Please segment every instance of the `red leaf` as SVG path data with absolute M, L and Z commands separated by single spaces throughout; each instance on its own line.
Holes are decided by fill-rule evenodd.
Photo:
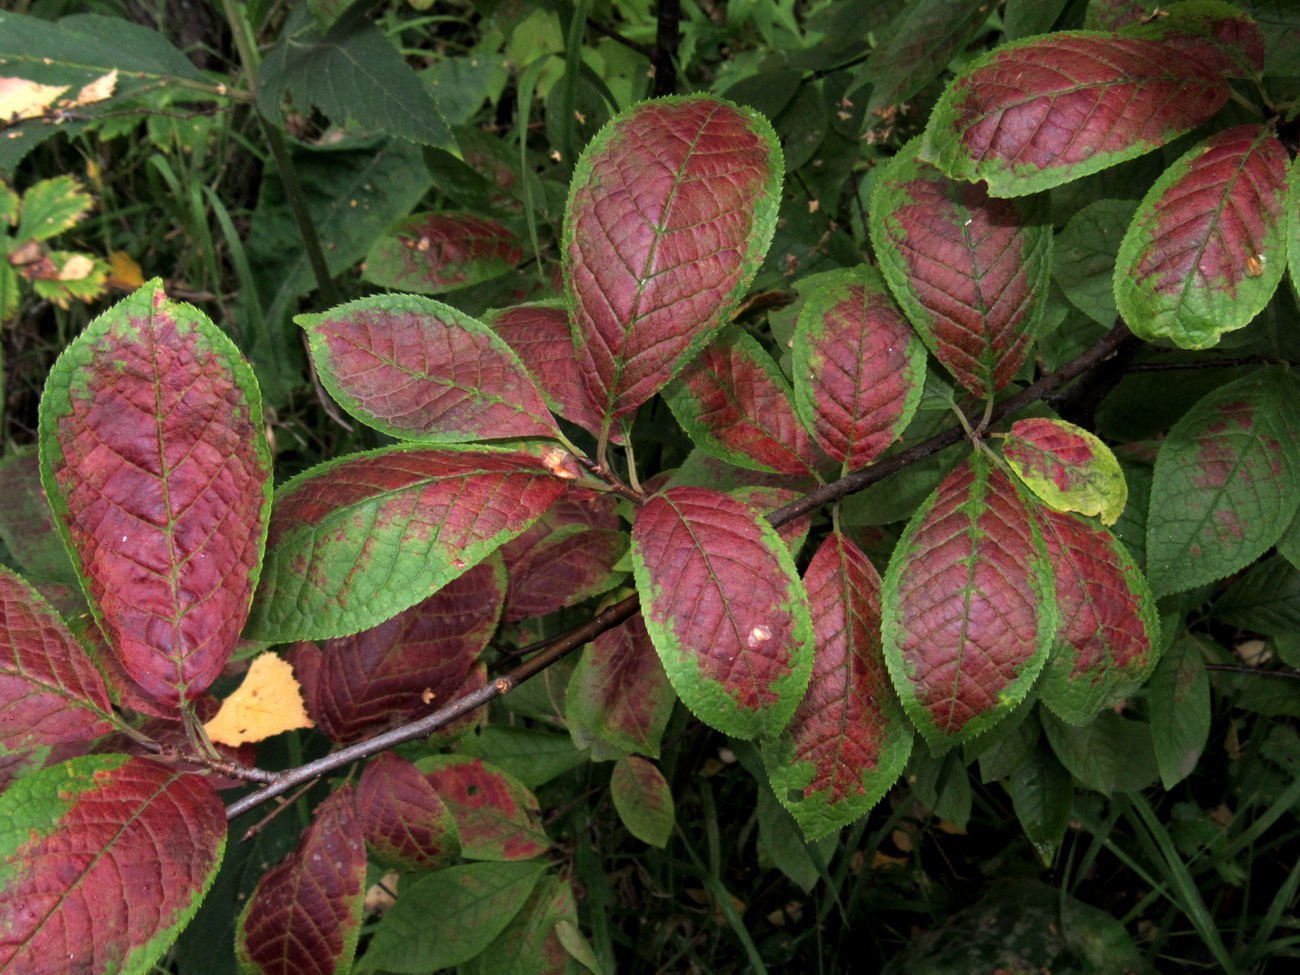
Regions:
M 559 434 L 554 421 L 532 379 L 511 349 L 482 323 L 442 303 L 411 295 L 377 295 L 344 304 L 322 314 L 298 316 L 295 320 L 306 330 L 312 355 L 323 383 L 343 407 L 363 422 L 400 439 L 444 443 L 496 438 L 548 437 Z
M 1156 39 L 1176 48 L 1226 77 L 1250 78 L 1265 69 L 1266 44 L 1258 24 L 1244 11 L 1225 4 L 1219 5 L 1178 4 L 1172 11 L 1161 11 L 1161 16 L 1152 18 L 1142 11 L 1142 22 L 1126 27 L 1124 35 Z
M 871 233 L 886 281 L 923 340 L 965 388 L 975 395 L 987 399 L 1010 383 L 1026 359 L 1044 305 L 1050 273 L 1051 226 L 1034 222 L 1032 207 L 1022 201 L 990 199 L 982 185 L 957 183 L 915 157 L 919 142 L 914 140 L 880 173 L 871 200 Z
M 935 747 L 955 744 L 989 729 L 1025 696 L 1046 659 L 1057 622 L 1050 567 L 1032 513 L 1016 486 L 980 453 L 947 476 L 914 516 L 894 551 L 885 577 L 882 627 L 884 652 L 891 676 L 910 718 Z
M 365 280 L 396 290 L 436 294 L 479 283 L 507 273 L 523 261 L 523 249 L 517 237 L 497 221 L 465 213 L 422 213 L 405 218 L 394 233 L 380 238 L 370 249 L 363 266 Z
M 818 288 L 803 304 L 793 342 L 794 397 L 800 414 L 823 450 L 850 471 L 867 465 L 900 436 L 919 404 L 925 376 L 925 350 L 912 329 L 894 304 L 878 271 L 864 267 L 851 270 Z
M 1158 615 L 1147 582 L 1121 543 L 1110 533 L 1074 515 L 1040 507 L 1037 512 L 1048 557 L 1054 568 L 1060 622 L 1054 651 L 1040 683 L 1041 699 L 1062 718 L 1074 724 L 1086 723 L 1102 710 L 1130 695 L 1145 682 L 1156 662 Z
M 270 460 L 262 425 L 260 399 L 253 374 L 229 339 L 194 308 L 170 302 L 155 283 L 144 287 L 99 318 L 69 346 L 52 371 L 41 405 L 41 451 L 43 478 L 109 644 L 133 679 L 149 694 L 169 704 L 198 696 L 218 675 L 240 635 L 258 574 L 270 492 Z
M 176 720 L 180 712 L 177 706 L 163 704 L 145 692 L 143 688 L 130 677 L 122 663 L 109 647 L 98 624 L 88 614 L 71 622 L 73 632 L 103 677 L 114 704 L 121 708 L 168 720 Z
M 277 492 L 268 538 L 266 569 L 246 634 L 249 638 L 276 641 L 338 637 L 379 624 L 464 573 L 511 537 L 520 534 L 565 491 L 566 483 L 529 454 L 445 446 L 384 448 L 332 461 L 297 476 Z
M 456 756 L 444 755 L 422 759 L 417 764 L 455 819 L 458 827 L 463 856 L 470 859 L 502 861 L 525 860 L 538 856 L 549 848 L 550 842 L 540 824 L 539 806 L 536 797 L 511 776 L 475 758 L 467 759 Z
M 566 288 L 573 301 L 573 327 L 579 370 L 604 421 L 629 413 L 660 389 L 723 322 L 755 273 L 774 231 L 783 164 L 771 126 L 756 113 L 708 97 L 694 96 L 644 102 L 616 118 L 594 138 L 577 165 L 565 220 L 564 243 Z
M 432 870 L 459 856 L 460 844 L 455 822 L 428 780 L 413 764 L 391 752 L 383 752 L 367 764 L 358 783 L 356 796 L 357 814 L 368 846 L 377 860 L 388 866 L 419 870 Z
M 788 384 L 767 352 L 746 331 L 730 327 L 711 343 L 684 369 L 665 397 L 682 427 L 701 448 L 739 466 L 778 473 L 807 474 L 814 472 L 817 465 L 807 431 L 796 416 Z
M 486 319 L 494 331 L 509 345 L 536 380 L 553 412 L 599 436 L 602 417 L 597 407 L 593 405 L 577 363 L 567 309 L 535 303 L 502 310 Z
M 566 718 L 575 744 L 580 748 L 592 748 L 592 760 L 603 761 L 634 752 L 658 758 L 660 750 L 660 740 L 677 699 L 646 631 L 642 616 L 638 614 L 619 627 L 602 633 L 586 649 L 570 680 L 566 694 Z
M 601 531 L 617 531 L 621 524 L 614 497 L 583 489 L 571 489 L 553 503 L 549 509 L 530 527 L 521 534 L 502 545 L 500 551 L 508 573 L 539 544 L 560 529 L 573 525 L 578 525 Z
M 626 576 L 613 570 L 627 550 L 628 535 L 619 531 L 593 530 L 574 525 L 558 529 L 537 544 L 511 567 L 504 616 L 505 623 L 540 617 L 608 590 Z
M 0 566 L 0 750 L 24 751 L 61 742 L 93 739 L 112 731 L 110 699 L 102 678 L 83 649 L 54 610 L 19 577 Z
M 806 688 L 811 670 L 812 634 L 806 598 L 785 546 L 765 519 L 728 494 L 703 488 L 681 487 L 652 498 L 638 511 L 632 534 L 633 565 L 648 630 L 675 690 L 700 718 L 723 732 L 745 739 L 778 732 L 788 722 Z
M 1135 333 L 1146 340 L 1166 338 L 1185 348 L 1204 348 L 1216 344 L 1223 333 L 1247 325 L 1269 302 L 1283 273 L 1287 257 L 1288 155 L 1270 126 L 1244 125 L 1216 134 L 1181 157 L 1150 188 L 1126 233 L 1117 258 L 1115 293 L 1119 310 Z
M 1029 194 L 1098 171 L 1161 146 L 1212 116 L 1228 100 L 1229 88 L 1214 62 L 1204 63 L 1172 46 L 1150 39 L 1085 31 L 1067 31 L 1011 42 L 972 63 L 947 89 L 929 118 L 923 155 L 955 179 L 988 181 L 992 195 L 1003 196 Z
M 417 719 L 450 702 L 498 625 L 505 587 L 504 577 L 494 559 L 476 566 L 423 601 L 379 625 L 354 635 L 322 641 L 320 645 L 304 641 L 294 645 L 287 656 L 301 685 L 307 710 L 322 732 L 337 743 L 348 743 L 388 727 Z
M 193 914 L 220 864 L 226 836 L 225 812 L 215 793 L 201 778 L 171 770 L 156 762 L 117 755 L 76 758 L 21 779 L 0 800 L 0 972 L 10 973 L 148 971 Z
M 264 874 L 238 918 L 236 930 L 236 955 L 246 971 L 260 975 L 326 975 L 350 971 L 360 929 L 366 867 L 364 839 L 354 809 L 353 787 L 346 784 L 321 803 L 295 850 Z
M 816 640 L 812 680 L 789 726 L 764 755 L 775 794 L 788 807 L 809 839 L 821 838 L 866 813 L 892 785 L 902 771 L 911 750 L 912 734 L 895 699 L 883 658 L 880 640 L 880 578 L 874 566 L 851 540 L 835 532 L 823 542 L 804 573 Z

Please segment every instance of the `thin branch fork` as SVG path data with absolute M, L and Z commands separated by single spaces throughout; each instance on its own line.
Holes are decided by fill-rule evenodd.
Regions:
M 314 779 L 405 742 L 430 735 L 465 714 L 500 698 L 565 656 L 633 616 L 640 609 L 639 596 L 633 594 L 597 613 L 587 622 L 561 636 L 521 664 L 427 716 L 343 748 L 294 769 L 277 774 L 269 785 L 230 804 L 225 811 L 228 822 L 272 799 Z M 954 426 L 885 460 L 826 485 L 768 514 L 768 520 L 777 528 L 821 506 L 839 500 L 961 441 L 966 436 L 962 426 Z M 996 421 L 1042 399 L 1091 370 L 1125 346 L 1138 341 L 1123 323 L 1119 323 L 1087 352 L 993 407 L 989 422 Z

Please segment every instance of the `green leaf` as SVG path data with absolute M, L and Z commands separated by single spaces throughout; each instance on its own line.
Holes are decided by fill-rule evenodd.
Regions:
M 1167 791 L 1184 778 L 1197 766 L 1208 740 L 1211 717 L 1210 685 L 1199 638 L 1185 633 L 1165 652 L 1150 681 L 1147 690 L 1152 738 L 1161 779 Z
M 1011 772 L 1007 785 L 1018 820 L 1045 866 L 1050 866 L 1072 818 L 1074 802 L 1074 779 L 1048 748 L 1041 744 Z
M 526 788 L 534 790 L 585 761 L 585 757 L 578 752 L 569 736 L 546 731 L 536 727 L 517 727 L 491 723 L 459 740 L 456 746 L 457 754 L 481 758 L 516 779 Z
M 1049 711 L 1040 709 L 1040 716 L 1047 739 L 1063 765 L 1073 774 L 1078 784 L 1101 792 L 1108 796 L 1116 792 L 1137 791 L 1149 785 L 1159 776 L 1150 725 L 1126 718 L 1110 710 L 1102 711 L 1091 724 L 1078 727 L 1063 722 Z
M 1107 328 L 1113 326 L 1118 315 L 1114 294 L 1115 265 L 1121 243 L 1138 205 L 1135 201 L 1104 199 L 1090 203 L 1073 216 L 1056 237 L 1053 249 L 1053 276 L 1069 300 L 1090 318 Z
M 633 836 L 649 845 L 664 848 L 671 836 L 675 820 L 673 796 L 667 782 L 653 763 L 637 756 L 627 756 L 616 761 L 611 780 L 611 797 L 621 820 Z
M 573 971 L 566 946 L 557 928 L 561 924 L 577 925 L 577 911 L 573 888 L 569 881 L 550 875 L 542 879 L 523 906 L 492 944 L 459 969 L 461 975 L 566 975 Z
M 1300 569 L 1279 554 L 1256 564 L 1234 582 L 1214 604 L 1210 612 L 1213 617 L 1240 628 L 1269 636 L 1300 634 Z
M 1170 431 L 1157 454 L 1147 528 L 1147 571 L 1153 592 L 1160 597 L 1222 578 L 1254 560 L 1278 540 L 1296 514 L 1300 501 L 1300 396 L 1294 379 L 1280 370 L 1264 368 L 1205 395 Z
M 44 240 L 68 230 L 77 224 L 93 205 L 91 196 L 83 191 L 77 180 L 70 176 L 61 176 L 54 179 L 43 180 L 30 187 L 23 195 L 20 222 L 14 236 L 17 241 Z
M 549 864 L 538 862 L 486 862 L 446 868 L 404 886 L 400 897 L 378 922 L 367 951 L 357 964 L 357 972 L 381 970 L 399 975 L 420 975 L 466 962 L 489 946 L 522 908 Z
M 314 105 L 340 127 L 352 122 L 363 128 L 446 149 L 454 148 L 453 135 L 426 87 L 363 7 L 358 7 L 322 33 L 315 23 L 301 16 L 288 22 L 280 40 L 259 67 L 256 87 L 259 111 L 278 123 L 281 101 L 290 90 L 302 111 Z

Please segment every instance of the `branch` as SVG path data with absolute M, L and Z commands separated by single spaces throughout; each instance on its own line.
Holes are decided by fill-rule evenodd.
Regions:
M 680 39 L 679 25 L 681 17 L 681 0 L 659 0 L 657 15 L 657 35 L 651 58 L 653 77 L 653 96 L 657 97 L 675 94 L 677 86 L 677 75 L 676 60 Z
M 273 783 L 232 803 L 225 811 L 229 821 L 308 781 L 402 743 L 427 736 L 465 714 L 503 696 L 571 652 L 632 617 L 639 609 L 639 597 L 633 594 L 593 616 L 591 620 L 556 639 L 525 662 L 426 717 L 346 747 L 297 768 L 279 774 Z M 819 507 L 856 492 L 963 439 L 966 433 L 957 425 L 882 461 L 831 483 L 768 514 L 769 522 L 778 527 Z M 1039 400 L 1099 365 L 1127 344 L 1138 341 L 1122 322 L 1083 355 L 995 406 L 989 421 L 1000 419 Z

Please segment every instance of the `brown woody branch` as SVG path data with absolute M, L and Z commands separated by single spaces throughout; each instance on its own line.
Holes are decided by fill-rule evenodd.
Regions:
M 568 654 L 633 616 L 639 610 L 639 599 L 635 593 L 593 616 L 588 622 L 559 637 L 522 664 L 428 716 L 341 749 L 319 759 L 277 775 L 273 783 L 232 803 L 225 811 L 229 821 L 313 779 L 407 741 L 428 736 L 458 718 L 506 694 Z M 822 487 L 768 514 L 768 520 L 777 527 L 827 504 L 838 501 L 960 441 L 966 436 L 962 426 L 955 426 L 886 459 Z M 1091 370 L 1125 346 L 1138 341 L 1122 322 L 1082 355 L 995 406 L 989 420 L 994 422 L 1048 396 Z

